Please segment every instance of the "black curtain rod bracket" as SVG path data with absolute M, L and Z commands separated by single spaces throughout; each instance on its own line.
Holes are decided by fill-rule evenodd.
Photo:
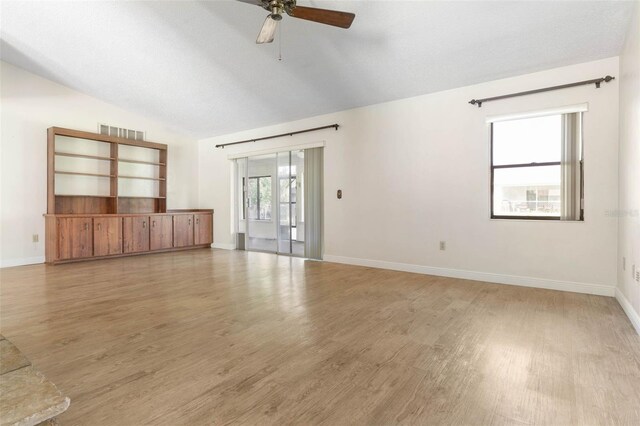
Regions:
M 480 108 L 484 102 L 499 100 L 515 97 L 540 93 L 550 91 L 568 88 L 582 85 L 595 84 L 595 88 L 600 88 L 602 82 L 608 83 L 616 78 L 608 75 L 607 76 L 600 78 L 582 81 L 578 82 L 555 86 L 532 90 L 487 98 L 479 99 L 472 99 L 469 103 L 473 105 L 476 105 Z
M 332 124 L 330 125 L 324 126 L 308 129 L 298 131 L 290 132 L 264 137 L 252 139 L 245 140 L 229 143 L 215 145 L 216 148 L 223 148 L 227 146 L 248 143 L 277 138 L 287 136 L 293 136 L 299 134 L 305 133 L 322 130 L 330 128 L 334 128 L 337 132 L 339 125 L 337 124 Z

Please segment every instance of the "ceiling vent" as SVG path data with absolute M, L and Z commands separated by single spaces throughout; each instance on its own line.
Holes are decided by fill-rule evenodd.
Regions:
M 144 131 L 121 128 L 104 124 L 99 124 L 99 133 L 105 135 L 113 136 L 123 138 L 144 141 Z

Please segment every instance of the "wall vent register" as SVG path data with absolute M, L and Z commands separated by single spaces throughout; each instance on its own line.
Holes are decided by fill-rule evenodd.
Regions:
M 105 124 L 98 124 L 99 134 L 118 137 L 123 138 L 142 141 L 145 140 L 145 132 L 143 131 L 123 128 L 112 126 Z

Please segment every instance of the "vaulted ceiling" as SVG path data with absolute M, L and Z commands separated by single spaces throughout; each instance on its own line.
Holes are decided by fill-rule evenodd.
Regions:
M 176 129 L 202 138 L 481 82 L 545 69 L 619 55 L 634 2 L 498 1 L 446 2 L 424 1 L 309 1 L 299 0 L 298 4 L 353 12 L 357 15 L 351 29 L 345 30 L 285 16 L 274 44 L 257 46 L 254 41 L 267 12 L 256 6 L 231 0 L 196 2 L 1 2 L 1 59 L 90 95 L 159 120 Z

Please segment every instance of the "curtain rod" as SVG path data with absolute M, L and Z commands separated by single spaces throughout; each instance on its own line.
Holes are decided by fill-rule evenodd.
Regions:
M 595 88 L 599 88 L 602 82 L 608 83 L 615 78 L 607 74 L 607 76 L 600 78 L 588 80 L 572 83 L 561 85 L 538 89 L 527 91 L 504 95 L 481 99 L 473 99 L 468 103 L 481 107 L 484 102 L 499 100 L 509 98 L 539 93 L 556 90 L 568 88 L 582 85 L 595 84 Z
M 276 135 L 252 139 L 245 140 L 229 143 L 215 145 L 216 148 L 223 148 L 226 146 L 254 142 L 286 136 L 292 136 L 298 134 L 310 132 L 317 131 L 330 128 L 335 128 L 336 132 L 339 127 L 338 123 L 325 126 L 319 127 L 297 131 L 284 133 Z

